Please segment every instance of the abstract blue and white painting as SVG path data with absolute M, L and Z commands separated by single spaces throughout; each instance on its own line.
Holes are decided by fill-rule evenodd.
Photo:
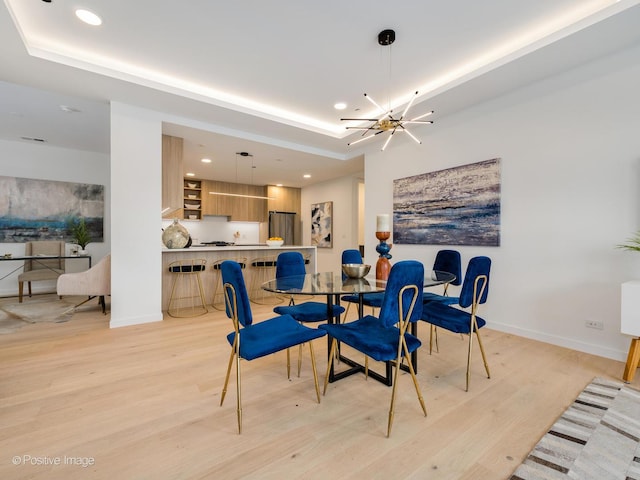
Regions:
M 100 185 L 0 176 L 0 243 L 21 243 L 42 240 L 60 240 L 71 241 L 67 223 L 71 219 L 82 217 L 86 222 L 92 242 L 103 242 L 104 194 L 104 186 Z
M 500 199 L 501 187 L 500 158 L 394 180 L 393 199 L 393 243 L 400 244 L 457 245 L 490 246 L 500 246 Z

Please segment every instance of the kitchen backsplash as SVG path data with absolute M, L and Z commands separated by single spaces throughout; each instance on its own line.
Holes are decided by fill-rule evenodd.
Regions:
M 189 232 L 194 244 L 205 242 L 219 241 L 232 242 L 240 244 L 254 244 L 259 242 L 259 224 L 246 222 L 231 222 L 227 221 L 226 217 L 206 216 L 201 220 L 180 220 L 180 222 Z M 162 220 L 162 229 L 168 226 L 174 221 L 171 219 Z

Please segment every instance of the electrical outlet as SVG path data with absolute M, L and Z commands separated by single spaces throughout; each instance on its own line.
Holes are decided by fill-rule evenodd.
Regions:
M 592 320 L 586 320 L 584 325 L 588 328 L 598 329 L 599 330 L 603 330 L 604 328 L 603 322 Z

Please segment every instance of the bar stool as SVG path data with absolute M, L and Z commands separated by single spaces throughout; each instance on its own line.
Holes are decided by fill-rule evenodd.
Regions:
M 212 265 L 214 276 L 214 287 L 211 306 L 218 310 L 225 310 L 225 303 L 224 292 L 222 285 L 221 265 L 223 261 L 231 260 L 237 262 L 242 270 L 246 269 L 247 257 L 240 257 L 238 258 L 225 258 L 217 260 Z
M 192 259 L 186 260 L 175 261 L 169 264 L 168 268 L 170 273 L 174 274 L 174 278 L 167 312 L 170 316 L 180 318 L 193 317 L 202 315 L 208 312 L 201 280 L 200 273 L 205 270 L 206 263 L 206 259 Z M 185 309 L 188 313 L 180 313 Z
M 282 303 L 283 299 L 272 293 L 266 291 L 261 288 L 262 283 L 275 278 L 276 255 L 260 257 L 254 258 L 250 262 L 252 276 L 251 277 L 250 295 L 249 296 L 251 301 L 257 304 L 273 305 Z

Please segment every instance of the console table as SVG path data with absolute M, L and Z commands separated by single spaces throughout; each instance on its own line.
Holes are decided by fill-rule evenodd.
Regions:
M 72 255 L 66 256 L 46 255 L 24 256 L 13 256 L 8 257 L 0 254 L 0 261 L 21 261 L 30 260 L 37 263 L 40 263 L 45 266 L 46 268 L 46 264 L 40 262 L 48 260 L 57 259 L 86 259 L 88 262 L 88 268 L 91 268 L 92 258 L 90 255 Z M 24 264 L 21 264 L 0 278 L 1 281 L 17 271 L 23 268 Z
M 636 371 L 640 366 L 640 280 L 636 280 L 623 283 L 621 289 L 621 333 L 632 336 L 631 342 L 623 376 L 623 380 L 629 383 L 633 381 Z

